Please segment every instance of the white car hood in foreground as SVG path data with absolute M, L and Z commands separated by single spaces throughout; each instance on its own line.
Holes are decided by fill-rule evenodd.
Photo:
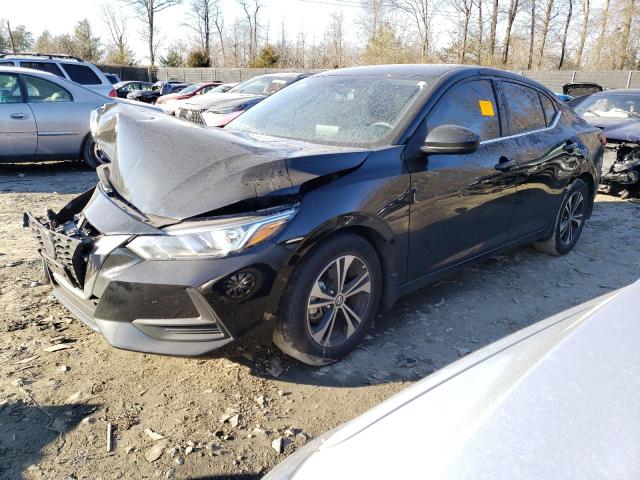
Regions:
M 370 479 L 563 479 L 640 478 L 640 282 L 575 308 L 532 326 L 493 344 L 443 369 L 293 455 L 265 478 L 306 480 L 363 478 Z

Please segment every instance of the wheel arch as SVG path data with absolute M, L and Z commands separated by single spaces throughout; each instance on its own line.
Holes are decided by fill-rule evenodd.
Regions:
M 386 309 L 391 308 L 399 296 L 399 277 L 394 256 L 394 244 L 397 238 L 388 224 L 378 217 L 372 217 L 362 214 L 348 214 L 327 222 L 315 229 L 301 241 L 287 262 L 285 275 L 278 276 L 286 283 L 300 261 L 321 243 L 325 242 L 338 235 L 351 234 L 358 235 L 368 242 L 375 250 L 379 260 L 382 272 L 382 289 L 381 304 Z

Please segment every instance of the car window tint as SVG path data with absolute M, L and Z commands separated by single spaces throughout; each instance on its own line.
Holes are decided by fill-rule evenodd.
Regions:
M 500 126 L 497 105 L 491 82 L 487 80 L 475 80 L 457 84 L 445 93 L 429 116 L 428 123 L 429 129 L 442 125 L 455 125 L 468 128 L 480 136 L 481 141 L 500 137 Z
M 506 100 L 509 112 L 509 122 L 510 134 L 517 134 L 544 128 L 546 127 L 546 122 L 539 96 L 537 90 L 523 85 L 510 82 L 502 82 L 502 87 Z
M 92 69 L 87 66 L 83 65 L 73 64 L 62 64 L 63 68 L 67 73 L 70 79 L 77 83 L 84 85 L 98 85 L 102 83 L 101 79 L 100 79 Z
M 27 90 L 27 96 L 28 102 L 34 103 L 47 102 L 67 102 L 72 101 L 72 96 L 66 89 L 50 81 L 37 77 L 26 75 L 25 74 L 24 79 Z
M 14 62 L 10 61 L 2 61 L 4 62 L 0 62 L 0 66 L 14 66 Z
M 555 116 L 556 110 L 555 103 L 546 95 L 540 92 L 540 96 L 542 103 L 544 112 L 547 126 L 551 125 Z
M 44 71 L 55 75 L 64 78 L 63 74 L 59 67 L 55 63 L 47 62 L 20 61 L 20 66 L 24 68 L 29 68 Z
M 22 97 L 17 75 L 13 74 L 6 74 L 0 73 L 0 104 L 15 103 L 22 103 Z

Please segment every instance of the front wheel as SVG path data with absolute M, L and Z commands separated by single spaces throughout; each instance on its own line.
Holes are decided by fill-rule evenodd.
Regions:
M 372 323 L 378 309 L 382 280 L 380 263 L 375 249 L 364 238 L 351 234 L 345 234 L 331 238 L 303 258 L 290 279 L 277 316 L 274 334 L 274 343 L 286 354 L 306 364 L 317 366 L 333 363 L 351 351 L 363 339 L 367 326 Z
M 580 179 L 576 179 L 570 186 L 566 193 L 557 216 L 552 236 L 544 241 L 534 243 L 535 248 L 544 253 L 557 256 L 565 254 L 572 250 L 576 244 L 583 229 L 586 218 L 590 196 L 589 190 L 585 182 Z
M 83 148 L 82 155 L 82 159 L 88 167 L 95 170 L 96 168 L 105 163 L 108 163 L 106 159 L 102 153 L 99 149 L 95 141 L 91 136 L 85 142 Z

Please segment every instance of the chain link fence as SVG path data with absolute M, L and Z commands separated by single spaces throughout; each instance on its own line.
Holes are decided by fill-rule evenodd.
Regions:
M 190 83 L 217 81 L 228 83 L 240 82 L 263 74 L 302 71 L 310 73 L 317 73 L 323 71 L 322 69 L 306 69 L 302 70 L 290 69 L 242 68 L 184 68 L 146 67 L 127 67 L 104 65 L 97 65 L 101 70 L 119 75 L 122 80 L 154 81 L 163 80 L 175 80 Z M 559 70 L 552 71 L 526 70 L 513 71 L 536 80 L 554 91 L 561 92 L 563 84 L 579 82 L 592 82 L 602 85 L 605 89 L 616 88 L 640 88 L 640 71 L 618 70 L 596 71 L 581 71 Z

